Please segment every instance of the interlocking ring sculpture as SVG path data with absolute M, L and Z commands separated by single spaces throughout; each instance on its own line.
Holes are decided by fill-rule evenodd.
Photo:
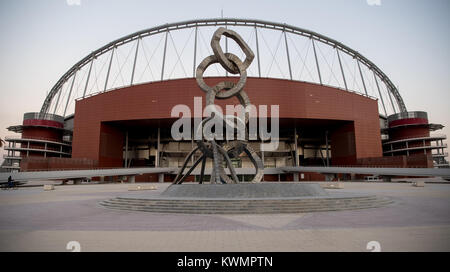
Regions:
M 234 31 L 221 27 L 213 34 L 211 45 L 214 55 L 207 56 L 198 66 L 196 72 L 196 80 L 198 85 L 206 94 L 206 106 L 213 106 L 215 99 L 226 99 L 236 96 L 243 107 L 246 108 L 250 105 L 250 101 L 247 95 L 243 89 L 247 79 L 247 74 L 246 70 L 252 62 L 255 55 L 241 36 Z M 187 156 L 173 183 L 176 184 L 181 184 L 201 162 L 200 183 L 204 182 L 203 181 L 207 157 L 213 160 L 213 166 L 210 183 L 237 183 L 239 182 L 234 168 L 231 161 L 232 158 L 237 158 L 244 152 L 250 159 L 255 168 L 256 172 L 252 182 L 260 182 L 263 175 L 263 163 L 257 154 L 251 147 L 246 140 L 222 141 L 217 141 L 215 137 L 205 142 L 202 140 L 196 140 L 197 146 Z M 203 78 L 203 74 L 208 67 L 215 63 L 220 63 L 223 68 L 230 73 L 235 74 L 240 74 L 240 80 L 236 83 L 225 81 L 220 82 L 212 87 L 206 84 Z M 224 53 L 220 46 L 220 40 L 222 35 L 232 39 L 238 44 L 246 56 L 243 63 L 236 55 L 229 53 Z M 184 173 L 189 161 L 198 150 L 203 154 L 195 162 L 185 174 Z M 198 128 L 200 133 L 203 133 L 203 125 L 215 117 L 216 113 L 212 112 L 211 116 L 203 120 Z M 248 112 L 245 113 L 245 121 L 236 117 L 233 125 L 237 125 L 238 122 L 243 122 L 244 128 L 248 124 L 249 118 Z M 226 174 L 224 166 L 224 161 L 230 172 L 231 178 Z M 222 120 L 228 125 L 226 120 Z

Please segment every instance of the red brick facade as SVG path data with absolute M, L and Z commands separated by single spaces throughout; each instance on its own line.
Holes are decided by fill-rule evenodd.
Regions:
M 344 121 L 342 126 L 336 128 L 330 132 L 330 139 L 334 142 L 331 152 L 335 164 L 355 164 L 357 159 L 369 157 L 382 157 L 382 152 L 378 108 L 377 101 L 355 93 L 348 92 L 325 86 L 309 83 L 277 79 L 248 78 L 245 89 L 253 105 L 280 105 L 280 118 L 311 121 L 318 120 Z M 104 123 L 109 121 L 170 119 L 171 108 L 178 104 L 185 104 L 193 110 L 194 96 L 203 97 L 203 107 L 205 104 L 204 93 L 198 88 L 195 79 L 179 79 L 145 84 L 127 87 L 96 95 L 76 102 L 72 154 L 72 158 L 87 158 L 98 161 L 100 167 L 122 167 L 122 148 L 124 140 L 124 131 Z M 217 103 L 225 109 L 225 104 L 238 104 L 237 98 L 226 100 L 218 100 Z M 205 81 L 211 85 L 225 78 L 210 78 Z

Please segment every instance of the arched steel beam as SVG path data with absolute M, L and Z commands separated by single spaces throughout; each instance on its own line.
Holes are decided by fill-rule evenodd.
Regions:
M 113 49 L 114 48 L 133 41 L 137 39 L 169 31 L 184 29 L 193 27 L 212 26 L 245 26 L 269 29 L 283 31 L 310 38 L 338 49 L 356 59 L 377 75 L 386 85 L 388 89 L 395 98 L 401 112 L 408 111 L 400 94 L 395 86 L 382 70 L 369 60 L 358 52 L 343 44 L 335 40 L 315 32 L 290 25 L 261 20 L 249 19 L 223 18 L 216 18 L 214 19 L 201 19 L 185 21 L 162 25 L 136 32 L 113 41 L 91 53 L 71 67 L 57 82 L 52 88 L 48 94 L 41 108 L 41 114 L 47 113 L 53 98 L 67 80 L 73 76 L 76 72 L 86 65 L 92 60 Z

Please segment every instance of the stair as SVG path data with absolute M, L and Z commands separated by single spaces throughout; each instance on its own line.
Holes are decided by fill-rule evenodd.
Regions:
M 336 211 L 375 208 L 386 206 L 393 203 L 393 200 L 386 197 L 372 196 L 359 196 L 357 197 L 324 197 L 318 198 L 254 199 L 189 199 L 185 198 L 173 199 L 164 198 L 144 199 L 129 198 L 119 197 L 102 201 L 98 204 L 106 208 L 121 210 L 137 211 L 159 213 L 211 214 L 262 214 L 285 213 L 300 213 L 330 211 Z

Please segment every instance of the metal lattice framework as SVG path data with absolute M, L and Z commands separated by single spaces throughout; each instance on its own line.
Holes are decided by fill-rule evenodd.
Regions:
M 407 111 L 403 99 L 395 86 L 382 70 L 364 56 L 344 44 L 320 34 L 304 29 L 285 24 L 249 19 L 221 18 L 217 19 L 200 19 L 162 25 L 134 33 L 113 41 L 93 52 L 75 64 L 57 81 L 48 94 L 41 108 L 41 114 L 50 113 L 66 116 L 74 112 L 74 101 L 95 94 L 133 85 L 170 79 L 195 77 L 195 69 L 198 61 L 212 54 L 204 37 L 209 37 L 219 25 L 231 29 L 238 29 L 248 44 L 256 50 L 256 59 L 248 69 L 249 77 L 278 78 L 316 83 L 362 94 L 379 100 L 379 110 L 381 114 L 389 115 L 395 113 Z M 233 43 L 228 44 L 228 39 L 221 39 L 225 52 L 233 52 L 241 50 Z M 225 71 L 222 75 L 217 69 L 210 68 L 208 76 L 234 76 Z M 187 72 L 186 63 L 192 66 L 192 74 Z M 176 43 L 176 39 L 185 41 Z M 242 57 L 243 53 L 234 53 Z

